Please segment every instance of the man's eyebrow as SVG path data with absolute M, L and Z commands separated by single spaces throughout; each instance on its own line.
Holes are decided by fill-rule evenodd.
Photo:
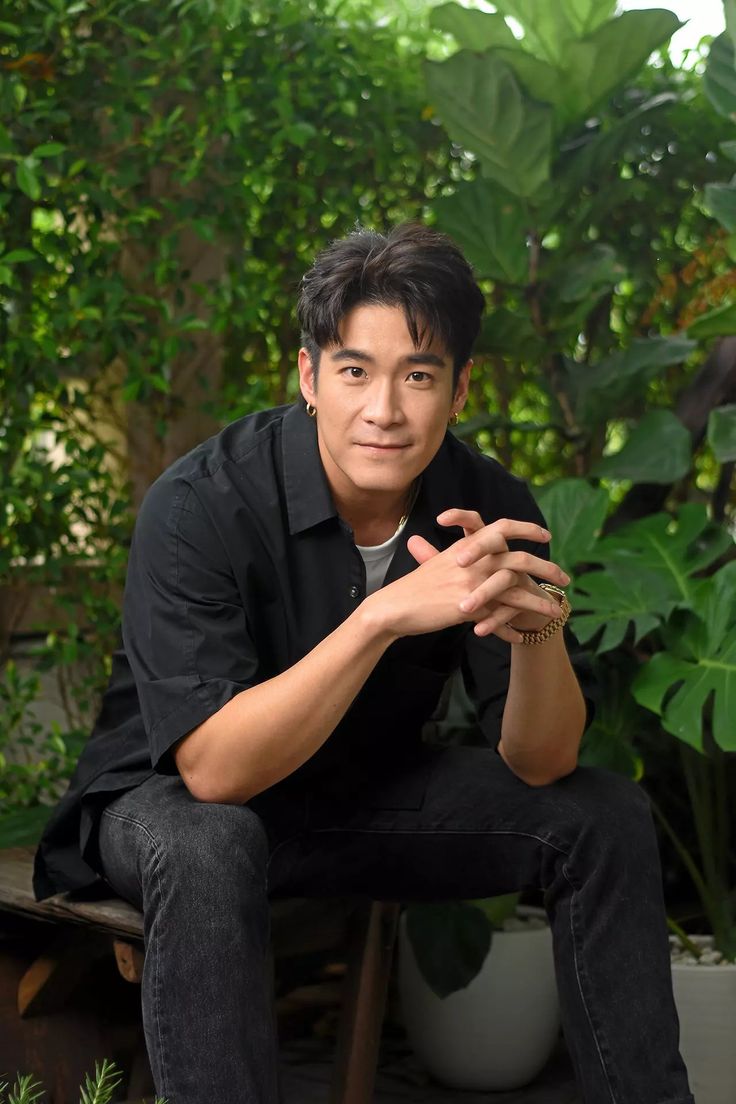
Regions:
M 442 357 L 429 352 L 418 352 L 401 358 L 405 363 L 414 364 L 423 364 L 443 368 L 447 366 Z M 375 363 L 375 358 L 368 353 L 354 348 L 343 348 L 330 355 L 333 361 L 357 360 L 367 363 Z

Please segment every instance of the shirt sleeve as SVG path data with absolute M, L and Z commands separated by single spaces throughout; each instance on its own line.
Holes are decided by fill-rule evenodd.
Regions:
M 246 613 L 223 541 L 190 484 L 161 479 L 149 490 L 138 516 L 131 549 L 123 606 L 123 640 L 135 681 L 154 770 L 165 774 L 177 773 L 171 750 L 174 744 L 226 704 L 234 695 L 258 682 L 258 657 L 248 629 Z

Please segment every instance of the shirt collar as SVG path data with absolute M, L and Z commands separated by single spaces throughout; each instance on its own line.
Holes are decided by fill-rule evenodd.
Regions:
M 319 453 L 315 420 L 307 415 L 303 402 L 296 402 L 285 414 L 282 425 L 282 453 L 285 489 L 290 534 L 294 535 L 337 515 Z
M 283 420 L 282 447 L 284 477 L 290 534 L 294 535 L 338 515 L 335 507 L 319 453 L 315 420 L 307 415 L 303 402 L 298 401 L 287 410 Z M 445 547 L 458 538 L 459 530 L 439 526 L 436 521 L 437 515 L 448 508 L 462 506 L 462 489 L 455 476 L 448 433 L 439 449 L 420 478 L 421 484 L 416 503 L 402 535 L 402 545 L 412 532 L 419 532 L 431 539 L 431 532 L 443 537 L 440 546 Z

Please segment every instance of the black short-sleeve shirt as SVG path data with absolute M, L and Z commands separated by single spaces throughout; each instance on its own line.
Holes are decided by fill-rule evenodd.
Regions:
M 175 773 L 172 747 L 239 692 L 283 672 L 306 655 L 356 608 L 365 595 L 365 569 L 351 532 L 335 510 L 318 451 L 315 425 L 300 404 L 257 413 L 236 421 L 172 465 L 149 489 L 138 516 L 130 553 L 123 608 L 122 647 L 114 654 L 112 672 L 99 716 L 68 789 L 52 815 L 37 852 L 34 886 L 38 897 L 88 885 L 97 879 L 88 852 L 97 816 L 114 795 L 136 786 L 154 772 Z M 390 773 L 420 751 L 422 726 L 434 711 L 448 676 L 461 667 L 487 741 L 497 746 L 509 675 L 509 647 L 496 637 L 476 638 L 469 623 L 442 631 L 402 638 L 388 648 L 337 728 L 319 750 L 283 783 L 288 787 L 325 786 L 332 777 L 342 790 L 365 771 Z M 437 525 L 436 516 L 451 506 L 478 510 L 486 523 L 502 517 L 544 522 L 528 488 L 494 461 L 473 451 L 449 434 L 422 476 L 416 500 L 386 578 L 386 584 L 417 567 L 405 543 L 416 532 L 443 550 L 463 534 Z M 518 545 L 546 558 L 547 545 Z

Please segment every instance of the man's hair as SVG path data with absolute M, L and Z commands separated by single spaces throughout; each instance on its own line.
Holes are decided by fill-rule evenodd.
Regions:
M 386 235 L 360 228 L 343 238 L 335 241 L 317 255 L 313 265 L 302 279 L 297 314 L 302 333 L 302 343 L 309 353 L 316 376 L 321 349 L 340 342 L 339 327 L 346 313 L 358 305 L 396 306 L 402 309 L 412 341 L 418 349 L 437 338 L 452 357 L 454 383 L 470 355 L 479 331 L 484 300 L 469 264 L 455 243 L 445 235 L 415 222 L 407 222 L 397 226 Z

